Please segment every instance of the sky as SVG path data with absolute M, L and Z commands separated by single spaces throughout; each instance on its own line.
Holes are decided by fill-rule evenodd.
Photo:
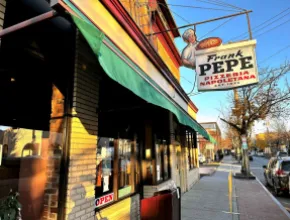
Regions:
M 290 0 L 245 0 L 241 1 L 235 0 L 223 0 L 223 2 L 245 9 L 254 11 L 249 14 L 253 33 L 253 38 L 257 40 L 256 52 L 258 65 L 262 67 L 270 66 L 274 67 L 278 66 L 287 59 L 290 60 Z M 210 4 L 206 2 L 218 2 L 215 0 L 167 0 L 172 13 L 178 26 L 181 26 L 205 20 L 237 13 L 236 9 Z M 225 19 L 196 26 L 196 32 L 198 40 L 213 29 L 218 28 L 204 37 L 220 37 L 224 44 L 233 38 L 245 33 L 243 36 L 235 39 L 233 41 L 249 39 L 246 15 L 242 15 L 229 19 Z M 219 110 L 228 106 L 228 95 L 234 91 L 222 91 L 206 92 L 200 93 L 190 97 L 199 110 L 197 117 L 198 122 L 217 121 L 221 128 L 225 124 L 218 119 L 222 116 Z M 193 70 L 183 67 L 180 68 L 181 80 L 181 84 L 185 91 L 187 92 L 192 91 L 195 73 Z M 176 45 L 180 52 L 186 46 L 181 37 L 175 40 Z M 262 121 L 255 126 L 254 132 L 258 133 L 262 132 L 266 129 Z M 201 7 L 229 10 L 235 11 L 227 11 L 186 7 L 176 6 L 178 5 Z M 282 12 L 282 11 L 287 10 L 264 25 L 260 26 L 259 25 Z M 276 55 L 270 58 L 269 57 L 278 52 L 288 46 L 288 47 Z M 187 28 L 179 30 L 181 35 Z M 195 87 L 194 93 L 198 93 Z

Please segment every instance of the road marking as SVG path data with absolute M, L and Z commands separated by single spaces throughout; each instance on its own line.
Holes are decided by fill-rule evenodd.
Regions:
M 252 169 L 264 169 L 261 167 L 249 167 Z
M 272 199 L 280 208 L 286 215 L 290 220 L 290 215 L 289 213 L 283 205 L 268 191 L 270 190 L 267 190 L 265 186 L 262 184 L 258 178 L 255 179 L 258 181 L 258 182 L 263 188 L 266 192 Z
M 228 187 L 229 195 L 228 193 L 229 203 L 229 209 L 231 213 L 232 211 L 232 171 L 230 171 L 228 177 Z
M 239 196 L 232 196 L 232 198 L 239 198 Z M 231 195 L 228 195 L 230 194 L 226 195 L 227 197 Z
M 232 212 L 222 211 L 223 213 L 236 215 L 240 215 L 240 213 Z
M 282 203 L 290 205 L 290 203 L 289 203 L 282 201 L 281 200 Z

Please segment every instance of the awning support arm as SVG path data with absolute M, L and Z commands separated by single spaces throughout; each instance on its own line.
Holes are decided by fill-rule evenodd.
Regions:
M 206 23 L 215 21 L 228 18 L 241 15 L 250 13 L 253 11 L 251 10 L 247 10 L 249 11 L 245 11 L 234 14 L 224 16 L 212 19 L 207 20 L 194 23 L 181 26 L 174 28 L 161 31 L 156 32 L 149 34 L 145 35 L 148 36 L 159 34 L 166 32 L 172 31 L 172 30 L 185 28 L 195 26 Z
M 57 17 L 57 12 L 53 10 L 48 12 L 47 12 L 38 16 L 32 18 L 24 21 L 17 24 L 4 29 L 1 31 L 0 32 L 0 38 L 1 38 L 6 35 L 7 35 L 16 31 L 32 25 L 40 22 L 46 20 L 54 18 L 56 15 Z

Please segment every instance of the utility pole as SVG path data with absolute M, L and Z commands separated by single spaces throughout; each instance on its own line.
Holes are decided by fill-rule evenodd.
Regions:
M 248 134 L 241 134 L 246 136 L 246 142 L 245 146 L 244 144 L 242 145 L 243 151 L 243 158 L 244 168 L 244 172 L 248 178 L 251 175 L 250 170 L 250 166 L 248 152 Z M 249 13 L 246 13 L 247 22 L 248 26 L 249 38 L 251 40 L 253 39 L 252 35 L 251 26 L 249 15 Z M 242 170 L 243 172 L 243 168 L 242 166 Z M 243 138 L 242 136 L 241 138 Z
M 248 139 L 248 131 L 244 131 L 245 130 L 241 127 L 243 129 L 241 130 L 245 132 L 245 134 L 241 134 L 241 137 L 240 137 L 242 145 L 241 148 L 243 153 L 242 166 L 241 173 L 247 177 L 245 178 L 249 178 L 251 175 L 250 165 L 248 151 L 248 144 L 249 146 Z M 250 16 L 249 18 L 249 13 L 246 13 L 247 23 L 248 24 L 249 40 L 252 40 L 253 38 L 251 27 Z M 237 96 L 239 98 L 236 90 L 234 90 L 235 96 Z M 241 118 L 242 122 L 241 126 L 243 126 L 243 120 L 245 120 L 245 118 Z M 244 113 L 242 117 L 246 117 L 246 115 Z M 244 88 L 243 91 L 244 93 Z M 247 108 L 246 106 L 245 108 Z

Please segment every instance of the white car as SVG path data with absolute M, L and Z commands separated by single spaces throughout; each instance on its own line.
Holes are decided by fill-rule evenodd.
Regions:
M 204 155 L 203 154 L 199 154 L 198 159 L 199 157 L 199 163 L 202 164 L 206 162 L 206 159 Z

